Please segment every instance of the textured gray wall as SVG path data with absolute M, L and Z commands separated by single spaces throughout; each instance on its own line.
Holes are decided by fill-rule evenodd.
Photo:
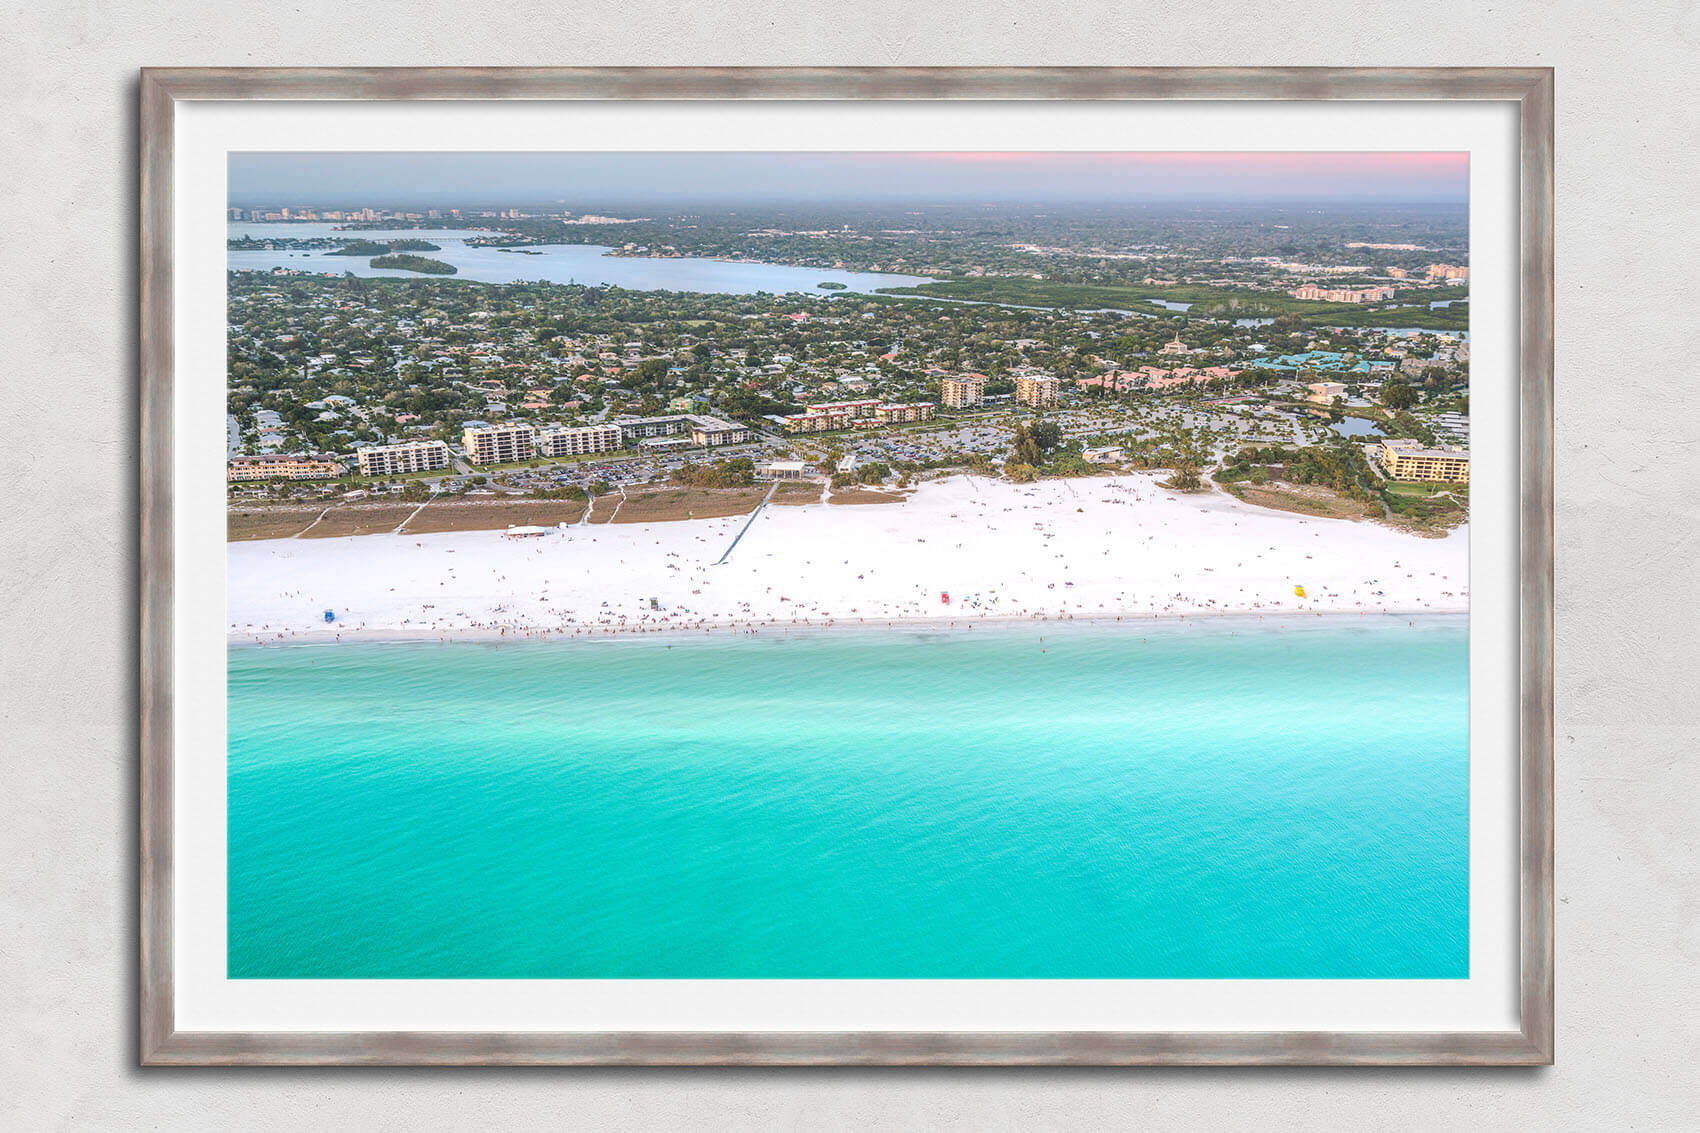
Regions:
M 636 0 L 590 4 L 412 0 L 64 2 L 8 5 L 0 18 L 0 213 L 7 225 L 0 327 L 7 408 L 0 447 L 0 907 L 0 1128 L 911 1128 L 1268 1127 L 1640 1129 L 1700 1127 L 1700 888 L 1694 823 L 1700 794 L 1700 666 L 1692 647 L 1700 596 L 1700 430 L 1695 423 L 1700 321 L 1687 297 L 1700 252 L 1695 216 L 1700 175 L 1700 5 L 1691 0 L 1406 3 L 1402 0 L 1308 0 L 1302 3 L 891 0 L 817 5 Z M 135 520 L 135 69 L 143 65 L 582 64 L 1108 64 L 1555 65 L 1558 69 L 1558 1068 L 1541 1072 L 353 1072 L 139 1072 L 133 1068 Z M 60 439 L 57 450 L 25 458 L 24 434 Z

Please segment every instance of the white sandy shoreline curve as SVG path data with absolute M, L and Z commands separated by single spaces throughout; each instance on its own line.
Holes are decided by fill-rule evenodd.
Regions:
M 1440 539 L 1423 539 L 1370 523 L 1317 518 L 1253 507 L 1220 492 L 1180 493 L 1160 487 L 1154 475 L 1125 475 L 1019 484 L 963 475 L 924 484 L 903 503 L 872 506 L 788 506 L 763 508 L 725 562 L 716 564 L 746 523 L 747 516 L 641 524 L 574 526 L 519 540 L 494 531 L 228 543 L 228 639 L 232 644 L 306 641 L 570 638 L 639 632 L 768 632 L 793 628 L 958 628 L 971 624 L 1274 615 L 1464 613 L 1468 608 L 1468 527 Z

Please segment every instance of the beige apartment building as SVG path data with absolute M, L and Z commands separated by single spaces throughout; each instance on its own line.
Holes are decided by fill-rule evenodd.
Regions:
M 1391 287 L 1377 286 L 1357 289 L 1347 288 L 1324 288 L 1314 284 L 1307 284 L 1288 292 L 1292 297 L 1304 300 L 1316 300 L 1359 304 L 1393 299 L 1395 292 Z
M 1047 375 L 1022 375 L 1015 378 L 1015 399 L 1018 404 L 1036 408 L 1053 407 L 1057 405 L 1062 383 L 1060 378 Z
M 345 472 L 345 467 L 327 455 L 307 454 L 263 454 L 230 458 L 227 469 L 227 480 L 233 482 L 280 479 L 289 480 L 324 480 L 339 477 Z
M 531 459 L 535 452 L 534 429 L 526 423 L 488 426 L 468 427 L 463 431 L 463 442 L 468 462 L 481 465 L 517 462 Z
M 420 440 L 357 450 L 357 456 L 361 473 L 366 476 L 388 476 L 449 468 L 452 456 L 447 445 L 439 440 Z
M 745 426 L 716 417 L 692 415 L 689 419 L 689 430 L 692 443 L 699 446 L 712 447 L 746 442 L 750 437 L 750 430 Z
M 936 415 L 936 405 L 930 402 L 903 404 L 881 404 L 875 408 L 873 416 L 876 421 L 888 424 L 905 423 L 932 420 Z
M 1426 448 L 1418 441 L 1406 438 L 1388 438 L 1381 442 L 1380 461 L 1388 476 L 1394 479 L 1408 481 L 1463 483 L 1469 480 L 1469 452 L 1459 448 Z
M 851 419 L 873 418 L 881 404 L 878 399 L 811 404 L 804 406 L 807 414 L 824 414 L 836 416 L 845 416 Z
M 591 454 L 614 451 L 624 446 L 623 431 L 619 425 L 602 424 L 582 427 L 545 429 L 537 434 L 534 442 L 538 453 L 549 458 Z
M 878 399 L 840 402 L 808 404 L 802 414 L 789 415 L 784 418 L 786 432 L 795 434 L 824 432 L 847 428 L 857 421 L 876 418 L 881 405 Z
M 941 378 L 942 402 L 947 408 L 957 409 L 981 407 L 984 403 L 986 376 L 978 373 L 968 373 Z
M 852 419 L 847 413 L 808 412 L 801 414 L 789 415 L 783 418 L 786 432 L 791 434 L 814 433 L 825 432 L 849 427 Z
M 806 406 L 809 412 L 783 417 L 785 431 L 792 434 L 825 432 L 881 424 L 895 424 L 933 420 L 936 415 L 936 403 L 883 404 L 873 401 L 865 403 L 831 403 Z

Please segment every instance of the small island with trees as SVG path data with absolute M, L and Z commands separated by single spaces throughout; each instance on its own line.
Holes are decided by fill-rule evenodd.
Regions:
M 380 255 L 369 261 L 372 268 L 403 270 L 436 275 L 450 275 L 457 274 L 457 268 L 453 265 L 443 261 L 421 256 L 403 253 L 399 254 Z
M 420 239 L 405 238 L 383 243 L 361 239 L 349 240 L 336 249 L 326 254 L 346 256 L 381 256 L 397 252 L 435 251 L 441 250 L 439 245 Z

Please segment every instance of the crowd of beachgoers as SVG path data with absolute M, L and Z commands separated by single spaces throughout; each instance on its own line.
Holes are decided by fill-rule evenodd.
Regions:
M 922 624 L 967 627 L 986 620 L 1112 620 L 1125 618 L 1463 612 L 1468 608 L 1468 528 L 1439 539 L 1417 538 L 1382 526 L 1262 509 L 1213 491 L 1187 493 L 1166 488 L 1151 474 L 1019 483 L 961 475 L 925 484 L 902 503 L 860 507 L 811 506 L 765 507 L 754 517 L 554 527 L 523 537 L 492 531 L 235 542 L 229 545 L 228 637 L 234 643 L 330 640 L 586 637 L 631 632 L 760 632 L 778 629 Z

